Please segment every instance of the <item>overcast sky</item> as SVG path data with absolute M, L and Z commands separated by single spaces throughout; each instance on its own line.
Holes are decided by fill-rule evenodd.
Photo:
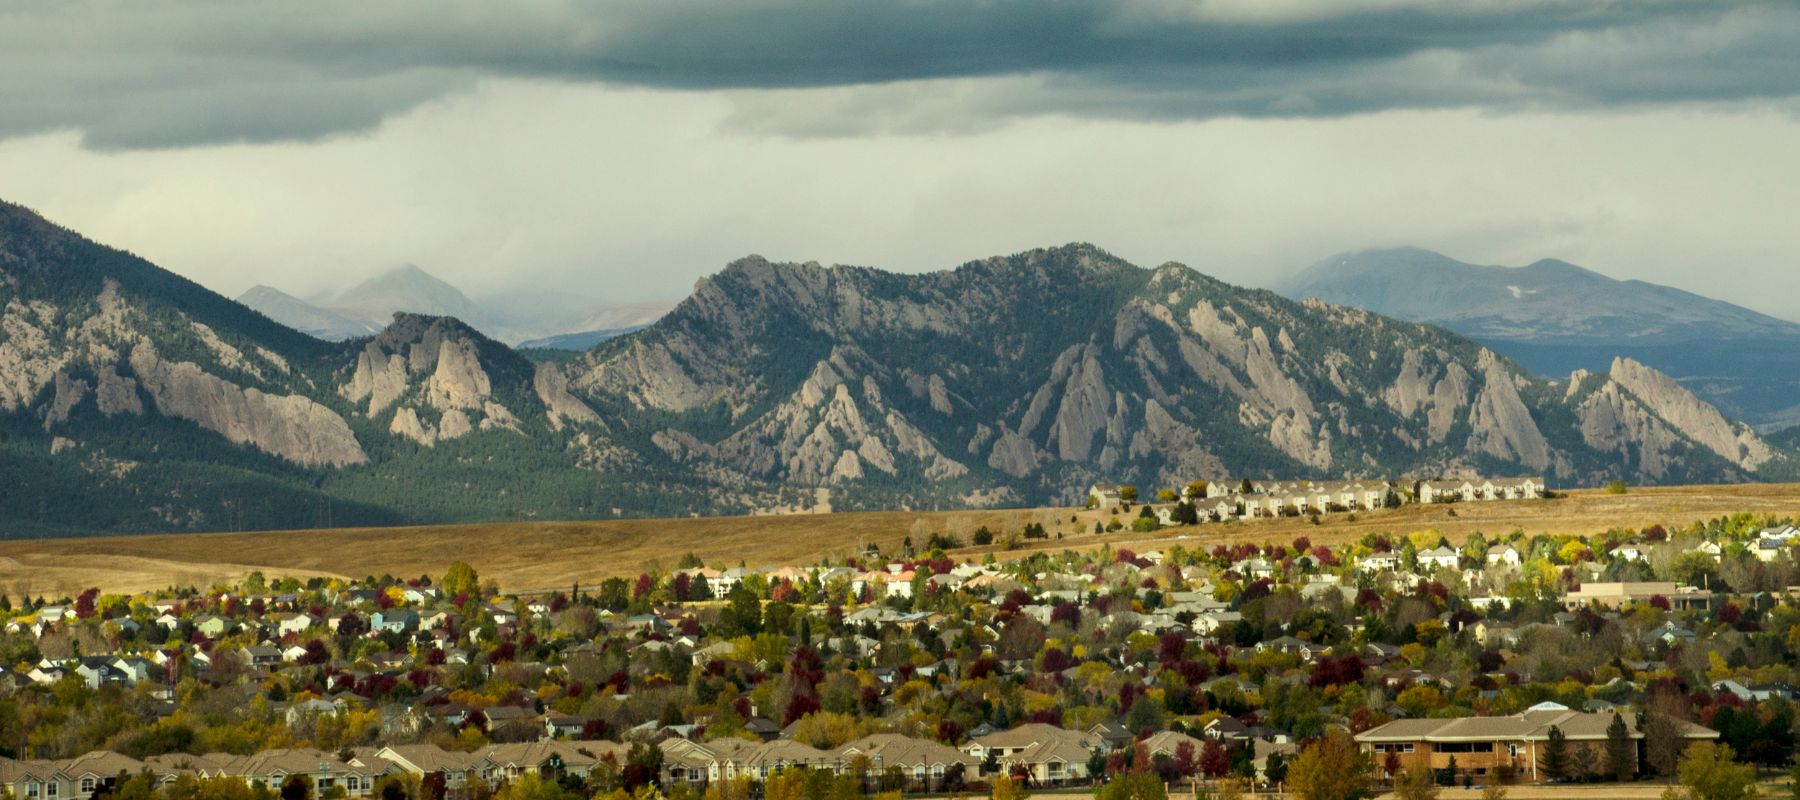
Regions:
M 1145 266 L 1176 260 L 1233 282 L 1260 285 L 1345 249 L 1418 244 L 1473 263 L 1519 264 L 1554 256 L 1612 275 L 1675 285 L 1793 319 L 1800 309 L 1800 4 L 1578 0 L 1168 0 L 993 2 L 974 0 L 636 0 L 575 3 L 37 3 L 0 6 L 0 195 L 232 295 L 260 282 L 302 294 L 340 287 L 401 263 L 415 263 L 476 295 L 551 287 L 625 301 L 681 297 L 698 277 L 743 254 L 920 271 L 1071 240 L 1090 241 Z

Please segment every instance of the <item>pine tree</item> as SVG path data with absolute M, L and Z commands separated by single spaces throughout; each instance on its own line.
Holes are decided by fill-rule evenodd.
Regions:
M 1543 756 L 1543 770 L 1547 777 L 1554 778 L 1566 777 L 1569 768 L 1566 738 L 1558 726 L 1552 725 L 1549 730 Z
M 1606 760 L 1607 771 L 1616 780 L 1623 781 L 1628 780 L 1635 774 L 1637 763 L 1637 749 L 1635 743 L 1630 737 L 1626 724 L 1621 716 L 1615 711 L 1614 717 L 1607 729 Z

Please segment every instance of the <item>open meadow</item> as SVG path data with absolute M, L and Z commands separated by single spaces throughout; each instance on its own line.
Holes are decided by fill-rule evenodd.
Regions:
M 658 568 L 671 568 L 689 551 L 711 564 L 771 567 L 845 557 L 872 543 L 893 554 L 908 535 L 923 545 L 926 532 L 948 531 L 965 541 L 981 525 L 1006 538 L 1035 521 L 1050 531 L 1050 540 L 1020 540 L 1017 551 L 1110 546 L 1147 549 L 1178 543 L 1190 548 L 1237 542 L 1288 541 L 1300 535 L 1331 545 L 1375 532 L 1407 533 L 1434 529 L 1457 541 L 1472 532 L 1595 533 L 1614 527 L 1685 524 L 1739 512 L 1800 517 L 1800 483 L 1634 488 L 1622 496 L 1581 489 L 1556 499 L 1405 506 L 1399 509 L 1323 516 L 1319 526 L 1302 517 L 1182 527 L 1151 533 L 1092 534 L 1094 523 L 1108 521 L 1110 513 L 1049 508 L 931 512 L 887 512 L 776 516 L 510 523 L 124 536 L 0 541 L 0 591 L 58 597 L 95 585 L 110 593 L 131 593 L 175 585 L 203 585 L 234 580 L 253 570 L 294 576 L 441 575 L 450 562 L 462 559 L 512 593 L 557 588 Z M 1004 549 L 998 544 L 957 550 L 959 558 Z

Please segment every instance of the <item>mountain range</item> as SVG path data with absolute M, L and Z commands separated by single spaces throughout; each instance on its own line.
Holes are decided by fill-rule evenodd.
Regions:
M 1443 326 L 1474 339 L 1543 376 L 1565 376 L 1578 369 L 1604 370 L 1616 356 L 1626 356 L 1665 372 L 1726 413 L 1770 430 L 1800 423 L 1800 324 L 1670 287 L 1634 280 L 1617 280 L 1562 261 L 1546 260 L 1519 267 L 1470 265 L 1427 250 L 1404 248 L 1361 251 L 1326 259 L 1275 287 L 1291 299 L 1313 298 L 1366 309 L 1397 318 Z
M 667 312 L 672 304 L 660 302 L 611 304 L 569 292 L 513 292 L 477 302 L 452 285 L 415 265 L 404 265 L 386 271 L 360 283 L 309 301 L 265 285 L 253 286 L 236 300 L 287 326 L 324 340 L 339 341 L 369 336 L 381 330 L 396 312 L 452 317 L 461 320 L 492 338 L 522 347 L 582 351 L 602 340 L 643 328 Z
M 1198 478 L 1546 474 L 1552 483 L 1741 481 L 1790 476 L 1794 458 L 1655 370 L 1627 358 L 1559 381 L 1536 377 L 1509 358 L 1446 329 L 1226 284 L 1177 264 L 1141 269 L 1086 243 L 973 261 L 948 271 L 906 276 L 871 268 L 741 259 L 697 283 L 692 294 L 654 323 L 569 358 L 529 357 L 454 317 L 398 312 L 374 335 L 333 342 L 298 331 L 130 254 L 99 245 L 17 206 L 0 205 L 0 529 L 12 535 L 712 513 L 812 508 L 863 509 L 1069 502 L 1097 480 L 1168 486 Z

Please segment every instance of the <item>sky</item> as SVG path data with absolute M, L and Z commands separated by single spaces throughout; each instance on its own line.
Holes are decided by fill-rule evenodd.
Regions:
M 1042 246 L 1087 240 L 1145 267 L 1175 260 L 1232 282 L 1262 286 L 1341 251 L 1412 244 L 1475 263 L 1516 264 L 1557 257 L 1612 276 L 1670 284 L 1793 320 L 1800 283 L 1800 4 L 1679 0 L 1080 0 L 694 0 L 486 3 L 72 2 L 0 7 L 0 194 L 102 242 L 127 249 L 229 295 L 266 283 L 302 296 L 330 292 L 401 264 L 416 264 L 477 296 L 554 291 L 619 302 L 681 298 L 700 277 L 745 254 L 918 272 Z

